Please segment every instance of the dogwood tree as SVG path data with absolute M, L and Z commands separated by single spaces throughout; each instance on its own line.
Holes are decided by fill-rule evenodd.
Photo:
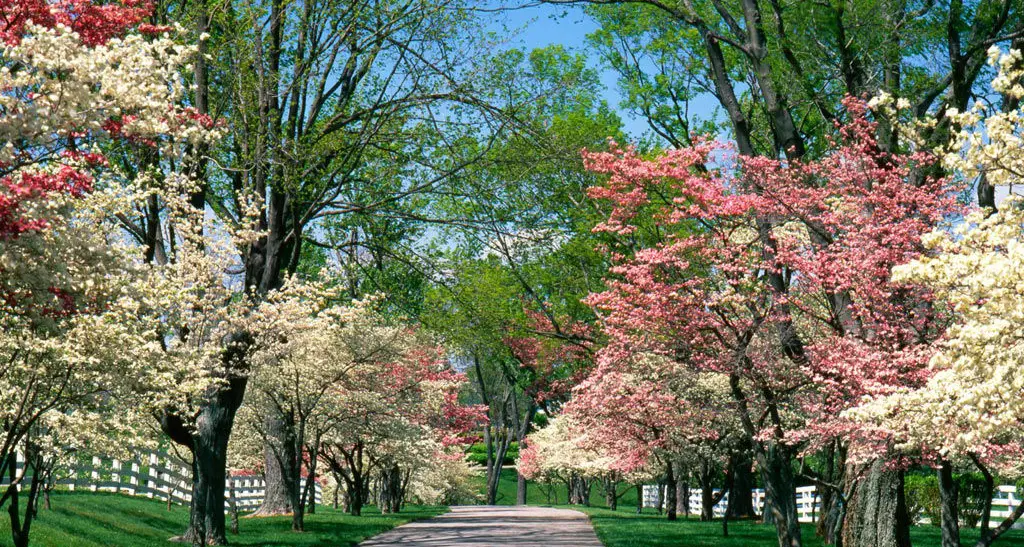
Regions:
M 411 483 L 424 485 L 423 496 L 441 496 L 445 491 L 436 474 L 421 483 L 418 476 L 430 469 L 434 460 L 452 458 L 452 447 L 466 443 L 462 437 L 481 420 L 480 410 L 459 404 L 458 393 L 465 379 L 446 363 L 441 349 L 431 345 L 421 333 L 400 322 L 386 320 L 377 309 L 379 297 L 343 305 L 329 305 L 332 292 L 322 287 L 300 296 L 290 296 L 287 303 L 269 300 L 257 308 L 256 350 L 252 355 L 251 391 L 242 410 L 243 433 L 262 442 L 248 443 L 249 457 L 257 463 L 268 445 L 288 475 L 282 479 L 292 487 L 293 530 L 303 529 L 303 501 L 307 498 L 320 461 L 327 466 L 329 474 L 344 485 L 349 511 L 358 515 L 372 485 L 383 511 L 398 511 Z M 288 434 L 281 436 L 268 434 L 268 423 L 283 424 Z M 307 477 L 306 491 L 299 487 L 303 469 Z M 459 473 L 453 473 L 452 480 L 459 481 Z
M 970 213 L 954 231 L 936 230 L 922 237 L 928 254 L 893 271 L 894 282 L 922 284 L 934 290 L 938 305 L 948 309 L 955 321 L 936 344 L 929 365 L 934 373 L 925 385 L 901 390 L 883 397 L 873 397 L 849 414 L 894 437 L 903 451 L 971 463 L 983 473 L 988 483 L 987 501 L 992 498 L 994 472 L 1019 476 L 1019 456 L 1023 447 L 1019 428 L 1024 411 L 1021 401 L 1024 385 L 1017 371 L 1024 357 L 1020 330 L 1024 324 L 1021 268 L 1024 264 L 1021 239 L 1024 222 L 1024 201 L 1013 195 L 1000 204 L 998 212 L 985 208 Z M 966 112 L 949 114 L 960 125 L 943 158 L 947 168 L 968 179 L 986 178 L 989 184 L 1006 187 L 1024 180 L 1021 140 L 1024 124 L 1020 107 L 997 111 L 980 102 Z M 1001 53 L 997 48 L 990 51 L 990 63 L 1000 71 L 991 85 L 1011 105 L 1023 98 L 1021 52 Z M 990 528 L 991 501 L 982 515 L 979 547 L 987 546 L 1009 529 L 1024 513 L 1024 508 L 1017 508 L 994 529 Z M 953 541 L 959 541 L 954 505 L 953 525 L 942 531 Z
M 834 418 L 867 393 L 886 393 L 900 386 L 922 384 L 927 377 L 925 342 L 936 335 L 936 319 L 927 306 L 928 293 L 910 285 L 890 281 L 890 269 L 921 254 L 920 237 L 956 209 L 951 190 L 943 181 L 912 179 L 917 166 L 934 160 L 926 153 L 899 155 L 881 150 L 862 103 L 848 100 L 849 123 L 839 127 L 832 152 L 818 161 L 787 161 L 732 156 L 728 147 L 705 140 L 648 161 L 627 148 L 586 156 L 591 169 L 611 175 L 607 183 L 591 190 L 592 197 L 608 201 L 614 206 L 602 229 L 626 238 L 650 218 L 669 234 L 665 242 L 616 259 L 606 290 L 588 299 L 603 317 L 604 330 L 611 340 L 598 359 L 608 367 L 642 351 L 662 356 L 667 366 L 725 374 L 737 417 L 754 450 L 782 545 L 801 544 L 794 500 L 792 468 L 798 442 L 840 439 L 860 447 L 872 439 Z M 847 527 L 854 535 L 867 528 L 856 522 L 861 502 L 868 504 L 886 476 L 884 466 L 874 465 L 867 474 L 873 487 L 859 487 Z M 878 521 L 869 525 L 899 534 L 899 523 Z
M 108 219 L 128 210 L 144 196 L 136 184 L 117 191 L 111 181 L 120 177 L 99 150 L 104 143 L 128 138 L 170 146 L 203 137 L 205 131 L 186 110 L 175 106 L 183 88 L 181 74 L 194 51 L 166 36 L 151 38 L 128 32 L 147 12 L 141 3 L 45 2 L 30 0 L 5 3 L 0 9 L 0 86 L 5 90 L 0 99 L 0 255 L 0 292 L 2 296 L 0 352 L 6 365 L 0 378 L 6 424 L 0 448 L 0 470 L 11 478 L 1 502 L 8 503 L 15 545 L 27 544 L 39 486 L 55 456 L 108 443 L 111 436 L 120 435 L 125 446 L 142 443 L 140 418 L 157 405 L 175 405 L 202 382 L 157 358 L 161 340 L 149 314 L 156 300 L 143 281 L 147 276 L 133 248 L 125 247 Z M 17 474 L 14 454 L 19 450 L 25 454 L 27 467 L 35 469 L 23 518 L 18 511 L 20 481 L 29 473 Z
M 379 360 L 375 354 L 357 365 L 338 387 L 330 412 L 332 426 L 323 436 L 320 452 L 321 459 L 345 484 L 349 511 L 358 515 L 373 480 L 377 481 L 378 502 L 383 512 L 394 512 L 400 510 L 414 475 L 429 469 L 435 459 L 450 457 L 472 439 L 466 435 L 485 421 L 485 409 L 478 406 L 464 406 L 458 402 L 458 394 L 466 380 L 464 375 L 453 371 L 436 347 L 422 345 L 413 331 L 403 328 L 386 339 L 399 335 L 404 347 L 396 358 Z

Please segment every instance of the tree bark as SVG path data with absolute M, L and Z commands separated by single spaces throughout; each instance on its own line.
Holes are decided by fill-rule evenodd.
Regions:
M 569 496 L 569 503 L 573 505 L 580 505 L 589 506 L 590 483 L 580 475 L 574 473 L 569 478 L 568 484 Z
M 698 478 L 701 489 L 701 511 L 700 520 L 706 522 L 712 521 L 714 517 L 713 509 L 716 502 L 714 498 L 713 483 L 713 473 L 706 461 L 701 463 L 701 470 Z
M 531 399 L 524 414 L 523 420 L 519 425 L 517 432 L 517 447 L 520 453 L 525 447 L 527 435 L 537 409 L 536 405 Z M 526 479 L 522 474 L 517 472 L 517 494 L 516 505 L 526 505 L 527 495 L 527 483 Z
M 517 492 L 516 505 L 526 505 L 527 501 L 527 482 L 526 478 L 522 474 L 517 471 Z
M 235 483 L 232 477 L 228 476 L 229 484 L 229 499 L 230 521 L 230 529 L 231 533 L 236 535 L 239 534 L 239 514 L 235 487 Z
M 378 504 L 382 513 L 396 513 L 400 510 L 402 494 L 402 475 L 399 467 L 396 463 L 385 467 L 381 470 L 378 492 Z
M 293 500 L 297 499 L 298 479 L 294 472 L 295 464 L 292 460 L 296 452 L 296 444 L 294 430 L 289 416 L 283 416 L 276 412 L 268 409 L 271 414 L 266 418 L 264 426 L 268 442 L 264 449 L 264 477 L 266 484 L 265 496 L 259 508 L 252 516 L 257 517 L 291 515 L 294 511 Z
M 730 461 L 732 479 L 733 483 L 726 511 L 730 518 L 739 519 L 753 519 L 757 517 L 752 496 L 748 494 L 753 490 L 755 483 L 752 467 L 753 463 L 748 454 L 736 454 Z
M 821 508 L 816 524 L 816 532 L 825 545 L 836 545 L 840 543 L 841 533 L 845 510 L 842 500 L 842 492 L 838 492 L 835 488 L 821 487 L 818 490 Z M 828 446 L 822 453 L 825 464 L 821 474 L 822 481 L 831 485 L 842 485 L 846 463 L 845 447 L 837 441 Z
M 673 466 L 670 461 L 666 466 L 666 499 L 665 503 L 667 511 L 667 520 L 672 521 L 677 520 L 677 491 L 676 486 L 677 482 L 674 472 Z
M 225 494 L 227 459 L 227 447 L 237 410 L 242 402 L 247 382 L 245 377 L 229 378 L 226 385 L 216 387 L 204 398 L 192 431 L 179 416 L 167 414 L 161 418 L 161 428 L 175 442 L 189 449 L 192 454 L 192 496 L 189 527 L 178 540 L 202 544 L 205 536 L 205 543 L 211 545 L 227 545 L 225 521 Z M 231 361 L 238 350 L 234 348 L 227 351 L 224 360 Z
M 609 474 L 608 476 L 604 477 L 603 482 L 605 493 L 606 506 L 614 512 L 617 508 L 617 502 L 618 498 L 617 489 L 617 481 L 613 475 Z
M 28 476 L 30 466 L 33 467 L 27 500 L 24 514 L 22 519 L 19 505 L 20 491 L 17 482 L 17 459 L 13 453 L 8 459 L 9 463 L 8 510 L 10 521 L 13 544 L 17 547 L 28 547 L 30 530 L 36 514 L 38 498 L 43 475 L 38 468 L 41 467 L 41 457 L 34 454 L 31 449 L 26 449 L 24 467 L 25 465 L 24 476 Z
M 676 474 L 676 482 L 675 487 L 677 492 L 676 496 L 677 502 L 677 514 L 682 514 L 687 517 L 690 515 L 690 489 L 688 479 L 689 473 L 680 467 Z
M 494 434 L 490 433 L 490 426 L 485 428 L 485 440 L 488 444 L 487 492 L 487 505 L 496 505 L 502 467 L 503 462 L 511 443 L 511 439 L 506 430 L 501 430 L 503 434 L 499 436 L 499 441 L 495 443 Z
M 941 506 L 941 547 L 960 547 L 959 511 L 958 500 L 958 487 L 953 475 L 952 463 L 947 460 L 942 460 L 937 471 Z
M 313 515 L 316 511 L 316 483 L 315 466 L 309 470 L 309 474 L 306 483 L 306 491 L 305 495 L 307 502 L 306 514 Z
M 762 469 L 762 478 L 765 486 L 766 504 L 765 513 L 771 512 L 771 521 L 775 524 L 780 547 L 800 547 L 802 543 L 802 535 L 796 505 L 795 485 L 792 468 L 792 457 L 787 448 L 778 445 L 776 441 L 767 441 L 759 458 Z
M 910 547 L 909 526 L 904 490 L 904 476 L 901 470 L 887 469 L 885 460 L 877 459 L 867 465 L 866 473 L 860 480 L 848 502 L 848 508 L 843 527 L 842 541 L 844 547 Z M 858 473 L 848 472 L 848 476 L 855 477 Z

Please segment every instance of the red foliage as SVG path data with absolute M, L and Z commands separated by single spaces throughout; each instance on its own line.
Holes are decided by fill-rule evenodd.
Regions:
M 45 200 L 52 195 L 65 193 L 75 197 L 80 197 L 92 189 L 93 180 L 91 176 L 67 165 L 61 165 L 55 173 L 33 172 L 23 172 L 0 178 L 0 239 L 10 239 L 26 232 L 46 229 L 50 223 L 47 218 L 27 215 L 25 209 L 25 202 Z M 84 158 L 88 161 L 101 161 L 97 158 Z
M 675 366 L 736 375 L 777 393 L 788 393 L 808 418 L 806 427 L 789 436 L 793 440 L 812 437 L 816 440 L 851 434 L 850 425 L 838 419 L 839 413 L 865 395 L 885 393 L 899 387 L 920 385 L 927 377 L 928 342 L 943 328 L 926 290 L 890 282 L 891 268 L 921 255 L 920 237 L 957 210 L 954 189 L 944 180 L 915 179 L 914 168 L 935 160 L 926 153 L 902 155 L 882 151 L 863 103 L 849 98 L 845 103 L 852 121 L 839 127 L 832 151 L 820 160 L 790 162 L 765 158 L 735 157 L 728 146 L 701 139 L 694 145 L 647 161 L 628 148 L 584 155 L 589 170 L 610 175 L 608 183 L 590 190 L 591 197 L 611 202 L 614 210 L 597 230 L 623 234 L 634 233 L 639 212 L 652 215 L 671 235 L 662 243 L 616 260 L 606 290 L 587 299 L 603 318 L 602 326 L 611 343 L 599 353 L 597 378 L 582 387 L 579 397 L 601 397 L 589 392 L 617 371 L 624 371 L 633 356 L 642 351 L 664 356 Z M 805 356 L 788 355 L 775 333 L 791 326 L 807 346 Z M 609 392 L 608 407 L 623 404 Z M 617 433 L 610 431 L 608 441 L 615 442 Z M 645 403 L 636 399 L 633 412 Z
M 118 2 L 102 3 L 91 0 L 7 0 L 0 4 L 0 40 L 8 44 L 17 44 L 24 34 L 26 24 L 30 21 L 38 25 L 50 28 L 60 25 L 66 26 L 78 33 L 84 43 L 88 45 L 98 45 L 122 34 L 140 22 L 152 12 L 152 4 L 147 0 L 122 0 Z
M 587 365 L 591 359 L 593 348 L 593 330 L 590 325 L 565 317 L 557 319 L 558 327 L 547 313 L 524 309 L 528 323 L 525 330 L 510 333 L 504 337 L 504 342 L 520 365 L 532 372 L 530 384 L 525 387 L 526 394 L 537 402 L 565 400 L 572 388 L 582 380 L 589 369 Z

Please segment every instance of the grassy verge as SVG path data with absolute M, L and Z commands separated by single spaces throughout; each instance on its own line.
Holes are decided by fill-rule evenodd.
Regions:
M 52 497 L 52 510 L 40 509 L 38 519 L 33 522 L 30 538 L 31 545 L 61 547 L 72 545 L 79 547 L 180 545 L 168 542 L 167 538 L 182 533 L 188 520 L 188 507 L 174 505 L 169 512 L 165 504 L 158 501 L 115 494 L 76 492 L 55 492 Z M 367 538 L 413 520 L 432 517 L 445 512 L 447 508 L 411 506 L 398 515 L 381 515 L 372 507 L 365 508 L 363 516 L 354 517 L 326 507 L 318 507 L 316 514 L 306 516 L 307 533 L 290 532 L 290 517 L 280 517 L 240 520 L 240 534 L 227 536 L 231 544 L 245 546 L 352 546 Z M 10 544 L 10 524 L 4 513 L 0 519 L 0 545 Z
M 566 506 L 567 494 L 565 485 L 546 486 L 530 482 L 528 486 L 528 505 L 554 505 L 587 513 L 590 518 L 601 541 L 608 547 L 720 547 L 777 546 L 774 527 L 747 521 L 729 522 L 729 538 L 722 538 L 721 521 L 706 522 L 690 519 L 670 522 L 649 508 L 641 515 L 635 514 L 636 494 L 635 488 L 625 489 L 625 485 L 619 485 L 623 495 L 619 500 L 619 511 L 610 511 L 605 506 L 603 495 L 597 487 L 593 488 L 591 496 L 591 507 Z M 498 504 L 508 505 L 514 504 L 516 495 L 516 474 L 514 469 L 503 469 L 498 491 Z M 912 542 L 915 547 L 940 547 L 939 528 L 932 526 L 918 526 L 911 529 Z M 993 547 L 1024 547 L 1024 530 L 1012 530 L 997 541 Z M 804 546 L 809 547 L 822 547 L 822 542 L 814 535 L 814 525 L 806 524 L 803 528 Z M 973 545 L 978 536 L 977 529 L 963 529 L 962 534 L 962 545 Z
M 612 511 L 602 508 L 568 507 L 587 513 L 595 527 L 598 536 L 606 547 L 677 547 L 681 545 L 688 547 L 723 547 L 774 546 L 778 544 L 773 526 L 746 521 L 729 523 L 729 537 L 723 539 L 721 521 L 703 522 L 691 519 L 669 522 L 663 517 L 651 514 L 636 515 L 633 511 Z M 939 528 L 932 526 L 918 526 L 911 529 L 912 544 L 916 547 L 940 547 Z M 1024 531 L 1013 530 L 995 542 L 995 547 L 1024 547 Z M 803 528 L 804 546 L 809 547 L 820 547 L 823 543 L 814 535 L 814 525 L 806 524 Z M 973 545 L 978 535 L 977 530 L 965 529 L 962 533 L 963 545 Z
M 567 485 L 558 483 L 546 485 L 528 481 L 527 494 L 527 505 L 558 505 L 568 503 Z M 517 474 L 515 468 L 506 468 L 501 470 L 496 503 L 498 505 L 515 505 L 517 485 Z M 622 506 L 629 506 L 635 508 L 637 497 L 635 487 L 620 483 L 619 490 L 622 494 L 618 503 Z M 605 501 L 603 492 L 599 486 L 595 484 L 591 491 L 591 506 L 605 507 Z M 479 479 L 479 490 L 482 494 L 485 490 L 485 479 L 482 475 Z

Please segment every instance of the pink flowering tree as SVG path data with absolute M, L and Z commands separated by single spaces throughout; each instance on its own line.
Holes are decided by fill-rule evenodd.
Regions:
M 512 385 L 518 385 L 526 402 L 523 419 L 519 420 L 514 432 L 519 450 L 523 450 L 528 443 L 527 435 L 537 412 L 542 411 L 548 416 L 555 415 L 568 398 L 572 387 L 580 382 L 591 367 L 594 346 L 593 327 L 587 323 L 566 315 L 556 315 L 547 303 L 542 303 L 540 312 L 523 305 L 524 324 L 509 328 L 502 341 L 517 366 L 516 371 L 506 367 L 506 380 Z M 491 497 L 496 492 L 498 475 L 492 464 L 500 465 L 502 458 L 494 458 L 488 470 L 488 485 Z M 517 504 L 526 505 L 526 476 L 518 473 Z
M 843 450 L 876 449 L 886 441 L 835 416 L 864 396 L 926 381 L 927 344 L 942 327 L 925 290 L 889 280 L 892 268 L 921 254 L 920 237 L 957 209 L 951 189 L 942 181 L 916 178 L 917 169 L 933 160 L 925 153 L 901 155 L 884 152 L 875 139 L 875 128 L 860 101 L 846 101 L 851 121 L 839 127 L 832 151 L 817 161 L 784 161 L 734 156 L 729 147 L 706 140 L 648 161 L 627 148 L 585 156 L 590 169 L 609 175 L 608 183 L 591 189 L 591 197 L 613 204 L 607 220 L 597 228 L 626 238 L 651 218 L 671 234 L 663 242 L 615 259 L 606 290 L 587 299 L 601 315 L 610 343 L 599 352 L 598 375 L 621 369 L 640 351 L 662 356 L 671 366 L 727 375 L 737 419 L 753 448 L 782 546 L 802 544 L 794 499 L 793 462 L 799 452 L 841 442 Z M 854 520 L 858 501 L 845 499 Z M 891 522 L 876 524 L 893 532 L 900 528 Z M 889 472 L 875 464 L 877 476 Z M 832 483 L 837 498 L 844 489 Z M 867 487 L 857 491 L 870 498 Z

